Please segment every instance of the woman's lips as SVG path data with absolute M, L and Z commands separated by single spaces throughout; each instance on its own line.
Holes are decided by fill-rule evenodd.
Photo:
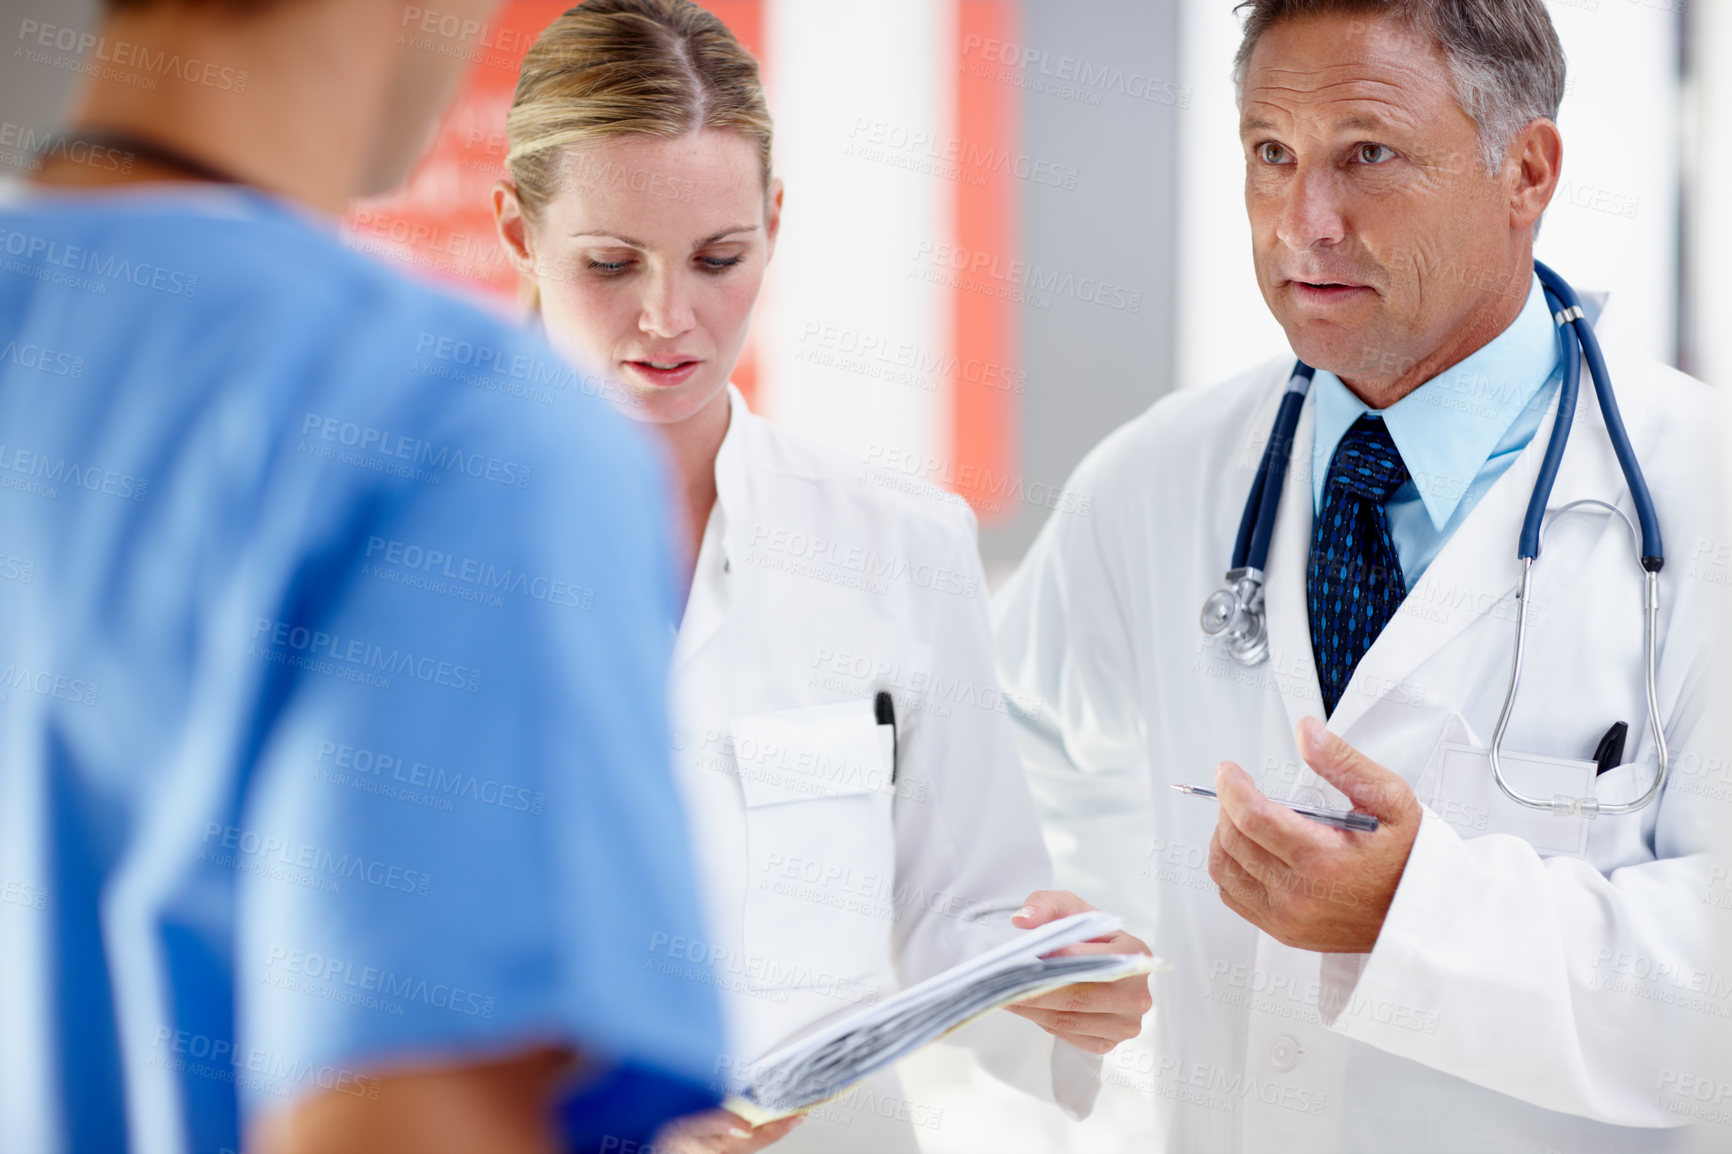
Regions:
M 654 387 L 669 388 L 685 383 L 695 372 L 702 362 L 696 360 L 671 359 L 664 361 L 622 361 L 625 368 L 641 380 Z

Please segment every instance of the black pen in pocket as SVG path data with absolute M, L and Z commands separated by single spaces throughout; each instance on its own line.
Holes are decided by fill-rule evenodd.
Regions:
M 892 740 L 892 766 L 890 781 L 894 785 L 896 781 L 898 753 L 897 746 L 898 738 L 892 697 L 888 691 L 879 691 L 876 695 L 874 705 L 877 725 L 890 725 Z

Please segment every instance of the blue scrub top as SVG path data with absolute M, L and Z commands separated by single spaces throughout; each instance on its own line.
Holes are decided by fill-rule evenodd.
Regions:
M 317 1089 L 373 1097 L 379 1071 L 406 1061 L 469 1060 L 557 1042 L 694 1083 L 708 1081 L 722 1043 L 689 862 L 667 755 L 664 689 L 673 598 L 661 476 L 648 448 L 544 343 L 349 252 L 327 226 L 254 192 L 162 186 L 100 195 L 20 197 L 0 211 L 0 1150 L 237 1150 L 247 1120 Z

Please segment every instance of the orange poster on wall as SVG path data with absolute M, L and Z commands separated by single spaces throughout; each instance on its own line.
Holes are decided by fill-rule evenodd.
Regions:
M 507 262 L 494 232 L 489 189 L 504 175 L 505 121 L 523 57 L 539 32 L 571 5 L 555 0 L 515 0 L 500 7 L 494 23 L 452 27 L 452 19 L 431 7 L 405 7 L 399 41 L 420 50 L 460 54 L 470 62 L 460 95 L 439 126 L 434 141 L 404 189 L 394 195 L 356 203 L 348 216 L 349 243 L 355 248 L 459 288 L 478 288 L 497 298 L 510 299 L 517 289 L 517 273 Z

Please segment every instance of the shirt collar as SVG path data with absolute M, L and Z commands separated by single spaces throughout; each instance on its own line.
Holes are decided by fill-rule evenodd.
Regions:
M 1441 532 L 1504 435 L 1559 367 L 1561 344 L 1537 275 L 1522 311 L 1507 329 L 1484 347 L 1432 379 L 1380 414 L 1413 479 L 1434 528 Z M 1312 468 L 1314 510 L 1320 508 L 1329 466 L 1340 440 L 1363 413 L 1372 412 L 1334 373 L 1319 369 L 1313 382 L 1316 410 Z

